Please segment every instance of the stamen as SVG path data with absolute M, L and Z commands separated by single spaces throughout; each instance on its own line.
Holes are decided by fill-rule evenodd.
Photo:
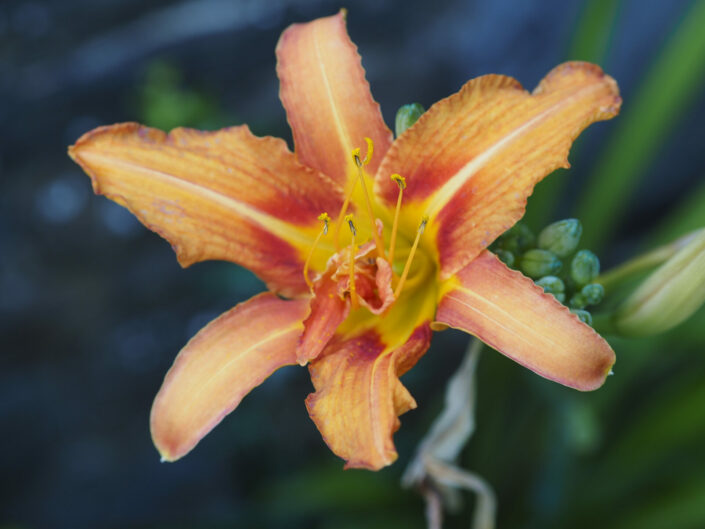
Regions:
M 342 224 L 343 220 L 346 215 L 348 207 L 356 186 L 358 180 L 354 180 L 346 197 L 339 213 L 338 217 L 336 221 L 336 227 L 334 237 L 335 246 L 337 251 L 340 251 L 339 236 L 340 228 Z
M 391 234 L 389 254 L 389 262 L 393 267 L 398 221 L 402 201 L 403 191 L 406 187 L 405 178 L 400 175 L 395 173 L 389 177 L 399 185 L 399 191 Z
M 318 220 L 323 221 L 324 225 L 322 229 L 317 236 L 309 252 L 303 268 L 303 273 L 305 281 L 311 291 L 313 292 L 313 285 L 311 281 L 308 276 L 308 269 L 314 252 L 321 238 L 328 233 L 330 219 L 329 215 L 325 211 L 318 216 Z
M 358 307 L 358 303 L 355 285 L 355 272 L 354 268 L 355 262 L 355 238 L 357 234 L 357 231 L 353 221 L 353 214 L 349 214 L 345 216 L 345 220 L 349 225 L 351 233 L 351 244 L 349 268 L 349 284 L 351 305 L 354 310 Z
M 373 151 L 373 141 L 369 138 L 365 137 L 368 147 L 367 153 L 365 159 L 360 159 L 360 148 L 353 149 L 352 153 L 353 159 L 358 169 L 358 173 L 365 198 L 368 215 L 370 219 L 372 233 L 375 243 L 378 256 L 385 260 L 384 247 L 376 226 L 371 200 L 367 188 L 366 181 L 362 167 L 368 164 L 371 159 Z
M 419 244 L 420 238 L 424 231 L 429 219 L 428 216 L 424 216 L 417 231 L 417 234 L 411 249 L 401 276 L 394 293 L 395 298 L 398 298 L 402 290 L 408 275 L 413 258 Z

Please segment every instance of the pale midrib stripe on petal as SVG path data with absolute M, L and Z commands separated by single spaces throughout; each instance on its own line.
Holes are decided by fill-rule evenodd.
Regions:
M 224 364 L 203 383 L 193 395 L 189 396 L 189 401 L 184 409 L 183 414 L 188 416 L 188 411 L 192 408 L 202 393 L 227 371 L 229 366 L 234 362 L 238 361 L 242 361 L 242 357 L 251 353 L 254 349 L 294 331 L 303 331 L 303 326 L 301 322 L 296 323 L 272 333 L 265 338 L 251 345 L 244 350 L 240 351 Z
M 497 305 L 491 302 L 488 298 L 478 295 L 472 291 L 461 287 L 456 288 L 471 297 L 478 299 L 489 305 L 515 322 L 524 329 L 524 332 L 537 337 L 539 342 L 543 341 L 549 343 L 557 349 L 562 349 L 562 346 L 554 341 L 548 336 L 542 333 L 537 333 L 531 326 L 520 321 L 515 318 L 508 312 Z M 483 316 L 485 318 L 491 321 L 508 333 L 513 335 L 529 346 L 533 346 L 535 342 L 531 342 L 524 337 L 524 333 L 517 332 L 503 325 L 497 320 L 493 318 L 485 312 L 469 304 L 457 297 L 453 296 L 452 293 L 447 294 L 447 298 L 452 300 Z
M 243 202 L 212 190 L 206 187 L 183 179 L 174 175 L 104 155 L 92 153 L 82 153 L 80 158 L 100 160 L 112 166 L 121 166 L 133 172 L 145 173 L 151 177 L 181 188 L 219 204 L 233 211 L 236 215 L 246 218 L 260 226 L 265 230 L 290 243 L 295 243 L 299 246 L 305 248 L 310 247 L 314 240 L 303 231 L 296 229 L 293 225 L 261 211 Z M 325 243 L 318 246 L 324 247 Z
M 319 65 L 322 79 L 330 102 L 331 111 L 336 128 L 341 138 L 345 143 L 344 148 L 352 152 L 352 141 L 340 115 L 336 107 L 336 102 L 330 84 L 322 58 L 320 47 L 319 31 L 313 31 L 314 47 L 316 51 L 317 64 Z
M 532 128 L 549 116 L 556 110 L 571 103 L 576 99 L 583 97 L 588 92 L 601 87 L 597 86 L 584 89 L 548 108 L 530 120 L 514 130 L 472 159 L 456 173 L 445 182 L 437 192 L 432 195 L 426 208 L 426 213 L 430 218 L 434 218 L 461 188 L 496 155 L 507 147 L 526 131 Z

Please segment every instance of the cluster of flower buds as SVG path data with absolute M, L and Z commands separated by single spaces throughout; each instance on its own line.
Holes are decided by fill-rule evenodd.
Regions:
M 591 251 L 583 249 L 576 252 L 582 233 L 582 225 L 578 219 L 565 219 L 548 225 L 537 236 L 525 225 L 519 222 L 495 241 L 490 249 L 508 266 L 518 270 L 532 279 L 548 293 L 554 295 L 559 301 L 567 306 L 585 323 L 592 325 L 592 314 L 586 309 L 598 305 L 604 297 L 604 289 L 602 285 L 592 281 L 599 275 L 600 265 L 598 257 Z

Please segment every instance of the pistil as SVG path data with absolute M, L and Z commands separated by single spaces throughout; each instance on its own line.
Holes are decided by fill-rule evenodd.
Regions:
M 420 224 L 413 244 L 406 262 L 401 276 L 394 293 L 395 298 L 398 298 L 402 291 L 408 275 L 411 265 L 414 256 L 418 246 L 420 238 L 424 231 L 429 219 L 428 216 L 424 216 Z
M 329 215 L 325 211 L 318 216 L 318 220 L 323 221 L 324 225 L 314 241 L 314 242 L 309 252 L 303 268 L 303 275 L 306 283 L 311 291 L 313 291 L 313 285 L 311 281 L 308 276 L 308 269 L 314 252 L 321 238 L 328 233 L 330 219 Z

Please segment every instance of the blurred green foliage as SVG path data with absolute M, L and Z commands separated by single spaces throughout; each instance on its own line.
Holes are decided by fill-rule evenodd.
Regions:
M 614 133 L 596 164 L 587 188 L 581 195 L 577 216 L 585 223 L 585 243 L 593 247 L 603 246 L 614 232 L 610 228 L 621 218 L 624 208 L 643 174 L 660 152 L 659 146 L 663 144 L 697 95 L 701 94 L 705 69 L 705 2 L 697 1 L 685 16 L 674 34 L 656 58 L 631 101 L 625 103 L 623 112 L 616 124 Z
M 141 118 L 146 125 L 168 131 L 177 127 L 190 127 L 202 129 L 215 129 L 229 124 L 219 110 L 216 101 L 203 90 L 199 90 L 186 85 L 181 70 L 173 64 L 162 60 L 158 60 L 153 62 L 147 67 L 142 84 L 137 95 Z

